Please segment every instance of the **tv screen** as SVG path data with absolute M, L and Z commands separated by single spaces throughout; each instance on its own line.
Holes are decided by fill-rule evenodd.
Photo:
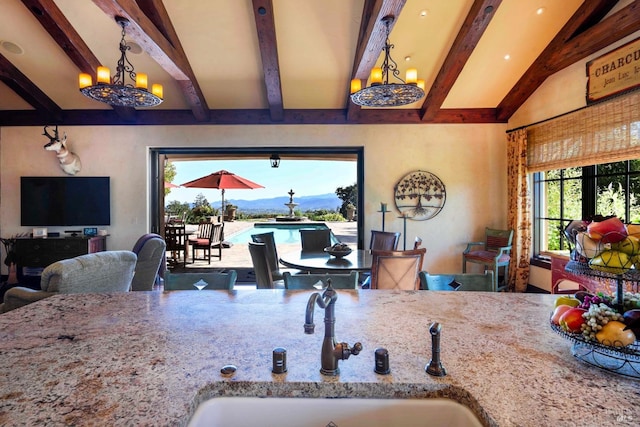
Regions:
M 110 177 L 21 177 L 21 225 L 42 227 L 55 226 L 93 226 L 110 225 Z

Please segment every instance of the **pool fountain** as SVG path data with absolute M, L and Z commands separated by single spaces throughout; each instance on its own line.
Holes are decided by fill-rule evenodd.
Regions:
M 289 201 L 290 202 L 283 204 L 289 208 L 289 212 L 288 216 L 280 216 L 276 217 L 276 221 L 301 221 L 306 220 L 306 217 L 296 217 L 294 213 L 294 208 L 299 205 L 293 201 L 294 192 L 291 188 L 288 193 L 290 197 Z

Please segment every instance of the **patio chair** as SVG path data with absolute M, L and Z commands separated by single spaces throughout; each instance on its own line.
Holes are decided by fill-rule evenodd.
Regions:
M 218 250 L 218 255 L 216 255 L 221 261 L 222 257 L 222 240 L 224 223 L 218 223 L 204 222 L 199 224 L 197 237 L 188 239 L 188 243 L 191 247 L 192 259 L 192 264 L 197 260 L 208 261 L 209 265 L 211 263 L 212 247 L 216 247 Z M 199 250 L 203 252 L 202 257 L 197 257 L 197 251 Z
M 169 272 L 165 273 L 164 291 L 183 290 L 232 290 L 237 280 L 237 272 L 234 270 L 229 270 L 226 272 L 190 273 L 173 273 Z
M 272 277 L 274 281 L 283 280 L 284 276 L 283 277 L 284 271 L 280 267 L 278 254 L 274 236 L 274 232 L 268 232 L 266 233 L 252 234 L 251 238 L 253 242 L 261 243 L 265 243 L 266 247 L 266 253 Z M 300 270 L 290 270 L 295 274 L 300 273 Z
M 289 272 L 284 272 L 284 285 L 285 289 L 303 289 L 314 290 L 327 288 L 329 278 L 334 289 L 357 289 L 358 279 L 358 272 L 353 271 L 348 274 L 303 274 L 293 275 Z
M 301 247 L 302 251 L 313 252 L 323 252 L 324 248 L 332 246 L 331 230 L 327 228 L 328 229 L 300 229 Z
M 430 274 L 425 271 L 419 272 L 420 288 L 424 290 L 451 291 L 484 291 L 489 292 L 493 291 L 493 272 L 488 270 L 483 274 L 468 273 L 458 274 Z
M 165 226 L 165 233 L 166 251 L 170 253 L 169 266 L 172 268 L 182 263 L 183 268 L 186 267 L 187 251 L 187 239 L 186 228 L 184 224 L 169 224 Z
M 268 259 L 266 243 L 248 242 L 248 247 L 255 275 L 256 285 L 257 289 L 273 289 L 276 287 L 272 275 Z

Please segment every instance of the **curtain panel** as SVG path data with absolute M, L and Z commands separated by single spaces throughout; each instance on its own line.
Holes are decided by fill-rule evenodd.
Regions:
M 527 158 L 527 167 L 529 173 L 627 160 L 640 158 L 640 91 L 636 91 L 608 101 L 597 104 L 536 125 L 527 126 L 528 141 Z
M 528 183 L 526 162 L 527 154 L 527 132 L 524 128 L 508 133 L 507 137 L 508 175 L 507 179 L 508 187 L 508 214 L 507 218 L 508 228 L 515 230 L 512 245 L 511 260 L 508 275 L 508 287 L 510 291 L 521 292 L 526 292 L 529 279 L 529 265 L 531 242 L 531 197 Z

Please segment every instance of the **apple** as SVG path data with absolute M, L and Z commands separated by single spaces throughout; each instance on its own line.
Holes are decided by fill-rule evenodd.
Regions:
M 583 314 L 588 310 L 577 307 L 573 307 L 566 311 L 560 316 L 559 320 L 559 324 L 566 332 L 573 333 L 581 333 L 581 326 L 585 323 L 585 319 L 583 318 Z
M 640 253 L 640 238 L 635 236 L 630 235 L 620 241 L 611 244 L 611 249 L 620 251 L 625 253 L 630 256 L 636 255 Z
M 617 321 L 610 321 L 601 327 L 603 328 L 595 335 L 598 342 L 604 345 L 616 347 L 624 347 L 634 343 L 635 341 L 635 334 L 630 330 L 625 330 L 626 326 L 624 323 Z
M 627 229 L 620 219 L 616 217 L 613 217 L 599 222 L 595 221 L 588 224 L 587 229 L 588 234 L 591 239 L 605 243 L 614 243 L 623 240 L 627 235 Z
M 628 255 L 626 253 L 614 250 L 605 250 L 597 256 L 593 258 L 589 261 L 589 266 L 594 270 L 600 271 L 613 274 L 623 274 L 631 268 L 633 264 L 632 258 Z
M 569 305 L 558 305 L 553 312 L 551 318 L 551 322 L 556 325 L 560 325 L 559 320 L 562 315 L 567 311 L 573 308 L 575 308 Z

